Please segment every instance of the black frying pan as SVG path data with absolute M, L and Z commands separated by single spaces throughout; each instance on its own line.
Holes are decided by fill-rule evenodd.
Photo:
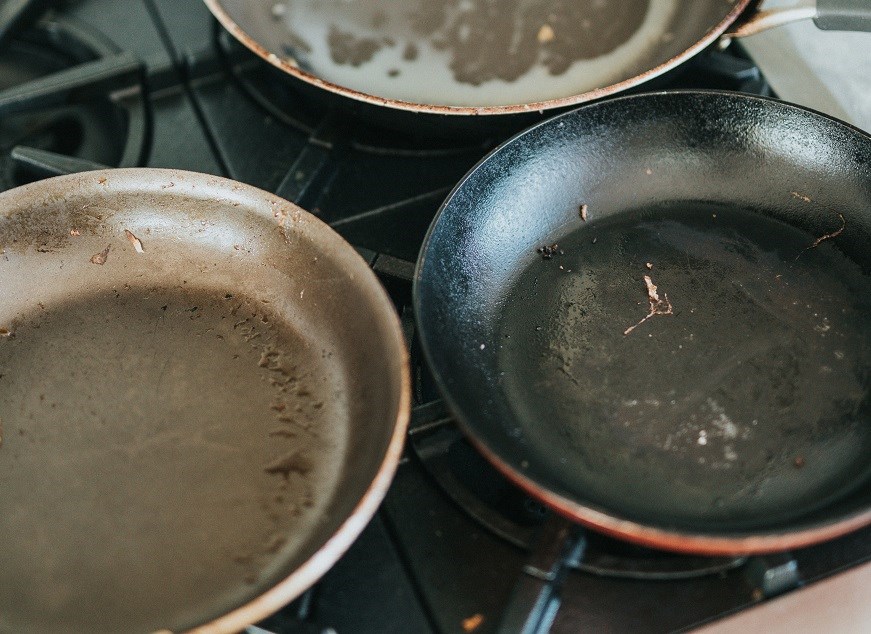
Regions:
M 716 41 L 728 29 L 745 34 L 791 20 L 814 18 L 821 28 L 871 30 L 871 10 L 865 0 L 817 0 L 815 7 L 759 13 L 753 0 L 422 0 L 353 0 L 326 2 L 319 0 L 204 0 L 211 11 L 232 35 L 262 58 L 317 92 L 344 97 L 370 113 L 385 106 L 394 111 L 443 115 L 509 115 L 565 107 L 620 92 L 665 73 Z M 420 126 L 420 115 L 412 120 Z
M 472 170 L 448 198 L 429 231 L 416 270 L 414 301 L 423 348 L 441 390 L 473 442 L 510 479 L 568 517 L 620 537 L 660 548 L 709 554 L 758 552 L 794 547 L 833 537 L 871 522 L 871 414 L 868 400 L 871 336 L 871 137 L 823 115 L 780 102 L 728 93 L 678 92 L 626 97 L 589 106 L 548 121 L 507 142 Z
M 0 193 L 0 589 L 0 632 L 235 632 L 275 611 L 312 585 L 343 553 L 375 512 L 399 460 L 408 415 L 410 391 L 404 342 L 392 303 L 363 259 L 326 225 L 292 204 L 249 186 L 208 175 L 158 169 L 125 169 L 84 173 L 47 180 Z

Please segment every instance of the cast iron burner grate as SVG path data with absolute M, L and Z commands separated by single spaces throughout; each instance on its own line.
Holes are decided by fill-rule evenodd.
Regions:
M 114 45 L 75 22 L 49 16 L 33 25 L 16 13 L 0 26 L 0 175 L 0 188 L 8 189 L 39 178 L 94 169 L 106 165 L 123 167 L 137 165 L 143 161 L 146 144 L 148 114 L 142 96 L 142 64 L 132 55 L 119 51 Z M 39 3 L 18 3 L 21 8 Z
M 300 86 L 278 69 L 264 62 L 229 35 L 219 24 L 215 23 L 216 45 L 226 66 L 248 96 L 273 117 L 285 124 L 307 135 L 315 133 L 322 125 L 324 106 L 317 99 L 300 91 Z M 384 156 L 405 156 L 413 159 L 457 154 L 489 147 L 494 144 L 493 139 L 425 139 L 415 138 L 407 132 L 388 129 L 336 113 L 333 118 L 342 120 L 345 127 L 342 137 L 349 148 L 361 152 Z

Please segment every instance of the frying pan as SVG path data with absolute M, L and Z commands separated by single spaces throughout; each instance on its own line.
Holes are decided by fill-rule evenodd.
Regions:
M 423 124 L 421 114 L 452 115 L 508 115 L 562 108 L 624 91 L 673 69 L 713 43 L 729 30 L 742 36 L 792 20 L 813 18 L 824 29 L 871 30 L 871 9 L 864 0 L 817 0 L 815 7 L 758 12 L 754 0 L 609 0 L 473 0 L 465 3 L 454 0 L 353 0 L 346 2 L 320 2 L 316 0 L 204 0 L 213 14 L 236 39 L 262 58 L 316 92 L 344 97 L 372 116 L 385 105 L 398 120 L 400 110 L 418 114 L 405 120 Z
M 290 203 L 246 185 L 207 175 L 156 169 L 122 169 L 57 177 L 0 194 L 0 534 L 0 631 L 158 631 L 233 632 L 265 617 L 304 591 L 337 560 L 368 522 L 386 491 L 400 454 L 409 409 L 409 385 L 405 346 L 392 304 L 361 257 L 326 225 Z
M 508 478 L 563 515 L 611 535 L 653 547 L 702 554 L 738 554 L 788 549 L 830 538 L 871 523 L 871 421 L 868 398 L 871 339 L 871 136 L 821 114 L 773 100 L 720 92 L 672 92 L 624 97 L 591 105 L 542 123 L 505 143 L 470 172 L 447 199 L 430 228 L 415 271 L 414 302 L 422 347 L 438 386 L 472 442 Z

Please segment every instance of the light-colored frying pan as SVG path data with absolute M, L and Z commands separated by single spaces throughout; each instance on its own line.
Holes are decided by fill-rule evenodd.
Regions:
M 234 37 L 269 63 L 320 92 L 346 98 L 377 117 L 373 107 L 441 115 L 507 115 L 567 107 L 627 90 L 673 69 L 727 34 L 747 35 L 788 21 L 813 18 L 821 29 L 871 30 L 871 8 L 865 0 L 817 0 L 812 6 L 766 11 L 754 0 L 348 0 L 327 2 L 320 0 L 205 0 L 210 10 Z
M 0 194 L 0 616 L 0 632 L 236 631 L 275 611 L 315 582 L 340 556 L 368 522 L 387 489 L 401 451 L 410 398 L 406 350 L 393 305 L 364 261 L 326 225 L 288 202 L 251 187 L 212 176 L 168 170 L 126 169 L 84 173 L 35 183 Z

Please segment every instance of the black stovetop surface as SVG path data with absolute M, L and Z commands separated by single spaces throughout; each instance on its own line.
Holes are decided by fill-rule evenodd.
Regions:
M 199 0 L 84 0 L 54 3 L 35 26 L 13 31 L 0 56 L 0 188 L 6 189 L 29 180 L 103 165 L 171 167 L 222 175 L 272 191 L 312 211 L 357 247 L 379 274 L 401 313 L 416 364 L 416 406 L 406 455 L 381 510 L 345 556 L 311 591 L 259 626 L 271 632 L 486 632 L 535 622 L 554 631 L 682 631 L 871 559 L 871 529 L 802 551 L 744 560 L 677 559 L 584 534 L 553 517 L 499 478 L 467 445 L 442 407 L 419 360 L 410 305 L 412 265 L 434 212 L 455 183 L 501 139 L 422 142 L 360 122 L 299 97 L 276 71 L 231 42 Z M 673 86 L 720 88 L 770 94 L 758 69 L 737 50 L 705 53 L 688 64 Z M 569 566 L 567 574 L 543 575 L 560 562 Z M 586 543 L 587 557 L 576 556 Z

